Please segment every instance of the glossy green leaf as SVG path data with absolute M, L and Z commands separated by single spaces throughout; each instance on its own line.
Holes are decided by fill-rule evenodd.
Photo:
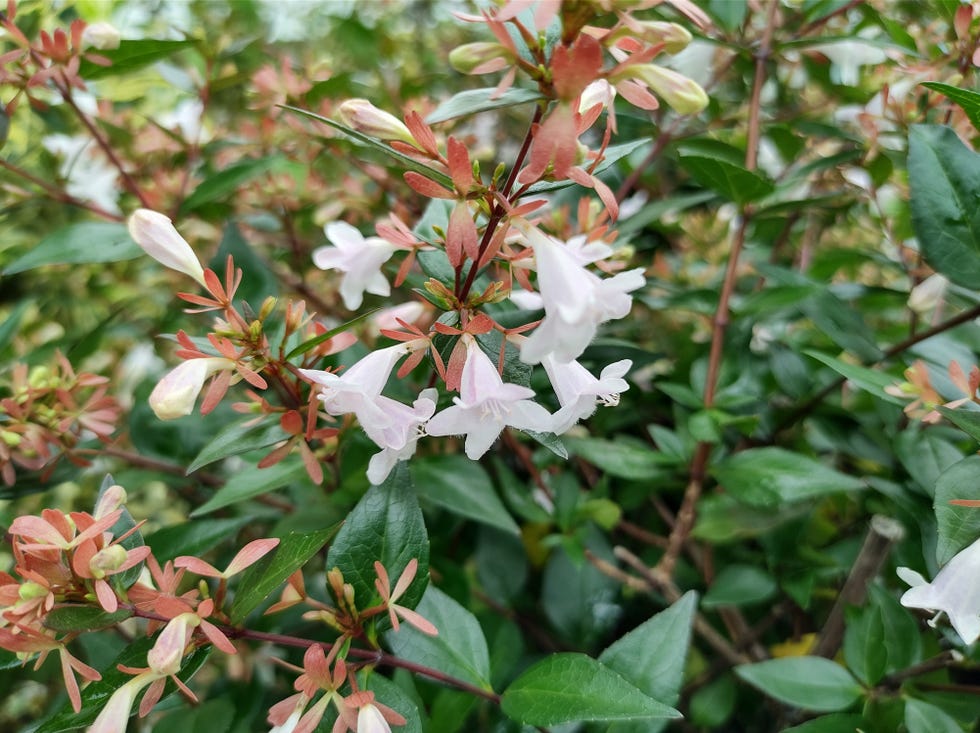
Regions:
M 185 215 L 207 204 L 222 201 L 233 195 L 243 184 L 276 168 L 280 168 L 287 159 L 279 154 L 260 158 L 240 160 L 218 172 L 204 178 L 181 204 L 181 213 Z
M 385 635 L 386 642 L 396 656 L 436 670 L 491 692 L 489 652 L 486 640 L 479 623 L 473 614 L 452 598 L 437 588 L 429 585 L 415 610 L 434 625 L 438 631 L 436 637 L 424 634 L 405 622 L 401 622 L 398 631 L 390 630 Z
M 905 723 L 908 733 L 962 733 L 963 729 L 957 722 L 940 707 L 920 700 L 910 698 L 905 701 Z
M 322 343 L 327 341 L 340 334 L 349 330 L 354 326 L 369 318 L 378 312 L 379 308 L 375 308 L 367 311 L 324 333 L 309 339 L 298 345 L 289 352 L 286 356 L 287 361 L 291 360 L 303 354 Z
M 10 275 L 48 265 L 103 263 L 132 259 L 142 255 L 143 251 L 131 238 L 124 224 L 112 222 L 82 222 L 65 226 L 45 236 L 36 246 L 2 270 L 2 275 Z
M 950 501 L 955 499 L 980 500 L 980 456 L 972 455 L 954 464 L 941 474 L 936 484 L 934 506 L 938 528 L 938 535 L 936 549 L 936 558 L 939 565 L 944 565 L 961 550 L 974 542 L 980 534 L 980 512 L 977 508 L 951 505 Z
M 761 568 L 749 565 L 734 564 L 726 566 L 718 573 L 702 600 L 702 606 L 706 608 L 749 605 L 766 601 L 773 597 L 777 591 L 777 583 L 771 575 Z
M 480 464 L 460 455 L 440 455 L 414 459 L 410 464 L 411 476 L 419 497 L 458 515 L 492 526 L 515 535 L 519 533 L 519 528 L 497 495 L 489 476 Z
M 563 441 L 571 454 L 582 458 L 611 475 L 623 478 L 641 481 L 646 480 L 653 481 L 664 475 L 665 469 L 671 462 L 669 458 L 647 446 L 636 441 L 620 440 L 615 441 L 598 438 L 575 438 L 564 436 Z
M 745 450 L 728 457 L 713 467 L 711 473 L 725 490 L 743 502 L 758 506 L 773 506 L 820 497 L 829 494 L 863 489 L 866 485 L 863 481 L 839 472 L 808 456 L 775 447 L 766 447 Z
M 923 86 L 942 94 L 961 107 L 975 128 L 980 130 L 980 93 L 972 90 L 960 88 L 940 82 L 922 82 Z
M 432 112 L 427 116 L 425 121 L 429 124 L 435 124 L 460 117 L 531 102 L 542 99 L 541 93 L 535 90 L 513 87 L 494 97 L 495 88 L 491 88 L 468 90 L 456 94 L 449 99 L 443 102 Z
M 44 626 L 59 632 L 78 632 L 91 631 L 110 627 L 133 615 L 129 610 L 121 610 L 111 613 L 104 611 L 101 607 L 93 606 L 77 606 L 67 605 L 54 608 L 44 616 Z
M 856 733 L 856 731 L 863 730 L 867 723 L 861 715 L 835 713 L 815 718 L 799 725 L 784 729 L 781 733 Z
M 774 191 L 774 185 L 759 173 L 746 169 L 744 163 L 744 155 L 737 149 L 714 140 L 697 140 L 679 146 L 680 164 L 697 182 L 735 203 L 744 204 L 761 199 Z
M 839 664 L 821 657 L 802 656 L 774 659 L 754 664 L 740 665 L 734 669 L 737 676 L 766 694 L 788 705 L 817 712 L 833 712 L 846 710 L 862 697 L 862 689 L 853 677 Z
M 911 610 L 904 607 L 897 598 L 878 583 L 870 585 L 870 603 L 880 613 L 883 630 L 883 643 L 887 652 L 885 672 L 889 674 L 903 670 L 922 661 L 922 636 L 919 632 L 919 622 Z
M 95 53 L 111 60 L 111 65 L 105 66 L 83 59 L 79 69 L 80 76 L 88 81 L 120 75 L 172 57 L 181 50 L 194 47 L 194 41 L 182 40 L 162 40 L 145 38 L 143 39 L 125 39 L 121 41 L 118 48 L 98 51 Z
M 675 719 L 681 717 L 676 710 L 648 696 L 610 668 L 584 654 L 572 653 L 559 653 L 546 658 L 529 668 L 508 687 L 501 699 L 502 710 L 509 717 L 521 723 L 536 726 L 551 726 L 574 721 L 637 721 L 657 719 Z
M 980 155 L 966 147 L 952 128 L 934 125 L 913 125 L 909 138 L 908 166 L 912 223 L 921 251 L 930 265 L 955 283 L 972 289 L 980 279 L 980 208 L 976 205 L 980 196 Z
M 885 392 L 885 388 L 896 385 L 902 380 L 881 371 L 849 363 L 817 351 L 808 350 L 803 353 L 823 363 L 845 378 L 856 387 L 868 392 L 883 400 L 895 404 L 906 405 L 908 401 Z
M 399 165 L 405 169 L 417 172 L 449 190 L 453 190 L 452 179 L 447 175 L 395 150 L 385 143 L 362 133 L 339 122 L 309 111 L 283 104 L 284 109 L 316 120 L 333 128 L 397 161 Z
M 687 593 L 672 605 L 621 637 L 600 654 L 599 661 L 624 678 L 650 697 L 669 705 L 675 705 L 679 698 L 693 621 L 697 608 L 697 594 L 692 591 Z M 653 733 L 663 726 L 663 722 L 616 722 L 609 727 L 607 733 Z
M 318 531 L 309 533 L 291 533 L 282 539 L 275 549 L 246 570 L 243 575 L 235 579 L 237 590 L 230 612 L 230 619 L 233 624 L 239 624 L 277 590 L 288 578 L 292 573 L 301 568 L 323 547 L 338 530 L 339 524 Z
M 82 706 L 80 712 L 75 713 L 68 701 L 51 717 L 31 729 L 31 733 L 60 733 L 76 730 L 89 725 L 94 721 L 113 692 L 133 677 L 129 674 L 121 671 L 116 666 L 122 665 L 134 668 L 145 668 L 147 664 L 147 653 L 155 642 L 154 638 L 139 638 L 126 647 L 108 667 L 101 670 L 102 679 L 86 686 L 81 692 Z M 185 684 L 200 668 L 209 656 L 211 646 L 205 646 L 194 651 L 185 657 L 177 676 Z M 164 694 L 164 698 L 176 691 L 176 685 L 168 680 Z
M 870 605 L 862 609 L 852 608 L 847 609 L 843 650 L 845 662 L 852 673 L 863 683 L 868 686 L 875 686 L 885 674 L 888 650 L 884 643 L 884 627 L 880 610 L 875 606 Z
M 227 457 L 240 454 L 272 445 L 288 437 L 277 422 L 270 424 L 253 424 L 254 418 L 250 417 L 237 423 L 233 423 L 225 428 L 204 447 L 191 463 L 187 470 L 188 475 L 209 464 Z
M 268 492 L 276 490 L 300 480 L 306 475 L 304 466 L 298 456 L 292 456 L 266 469 L 250 465 L 229 480 L 206 502 L 192 511 L 190 517 L 197 517 Z
M 351 512 L 330 548 L 327 558 L 327 568 L 340 568 L 345 581 L 353 586 L 358 607 L 366 607 L 376 595 L 374 561 L 380 561 L 386 570 L 393 587 L 412 558 L 418 559 L 417 576 L 397 603 L 413 609 L 421 598 L 428 583 L 429 540 L 408 469 L 404 463 L 399 463 L 381 486 L 371 486 Z
M 940 413 L 956 426 L 962 430 L 975 440 L 980 441 L 980 412 L 963 409 L 952 409 L 940 406 L 938 409 Z

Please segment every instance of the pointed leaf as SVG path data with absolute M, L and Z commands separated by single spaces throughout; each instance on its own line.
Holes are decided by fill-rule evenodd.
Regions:
M 980 500 L 980 481 L 978 477 L 980 469 L 980 456 L 972 455 L 954 464 L 941 474 L 936 484 L 934 504 L 938 533 L 936 552 L 936 558 L 939 565 L 944 565 L 961 550 L 975 541 L 980 533 L 980 512 L 977 508 L 952 505 L 948 502 L 954 499 Z
M 516 536 L 519 532 L 519 528 L 496 494 L 489 476 L 479 463 L 470 460 L 460 455 L 444 455 L 422 457 L 411 462 L 411 477 L 420 497 L 459 515 L 500 529 Z
M 735 668 L 736 675 L 769 696 L 795 707 L 820 712 L 832 712 L 846 710 L 862 696 L 862 689 L 853 677 L 839 664 L 821 657 L 802 656 L 768 660 L 760 663 L 742 665 Z
M 459 117 L 530 102 L 542 99 L 542 95 L 538 91 L 513 87 L 496 97 L 492 96 L 495 89 L 491 88 L 469 90 L 458 93 L 442 103 L 426 117 L 426 123 L 431 124 L 447 121 Z
M 144 254 L 142 249 L 131 238 L 124 224 L 112 222 L 81 222 L 64 227 L 49 234 L 25 254 L 2 269 L 2 275 L 10 275 L 47 265 L 103 263 L 133 259 Z

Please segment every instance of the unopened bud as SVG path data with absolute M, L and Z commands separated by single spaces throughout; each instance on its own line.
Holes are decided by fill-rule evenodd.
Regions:
M 127 495 L 125 489 L 119 485 L 112 485 L 103 492 L 96 505 L 93 515 L 97 520 L 109 514 L 117 509 L 125 503 L 127 499 Z
M 149 405 L 159 419 L 164 420 L 174 419 L 190 414 L 207 378 L 218 371 L 235 368 L 232 360 L 220 357 L 207 357 L 187 360 L 168 373 L 156 386 L 149 396 Z
M 148 665 L 153 672 L 162 676 L 174 675 L 180 670 L 181 662 L 185 648 L 193 631 L 200 623 L 200 619 L 195 613 L 183 613 L 170 620 L 157 639 L 153 647 L 147 654 Z
M 22 441 L 22 437 L 20 434 L 4 430 L 0 430 L 0 440 L 6 445 L 10 447 L 17 447 Z
M 692 39 L 690 32 L 682 26 L 676 23 L 660 21 L 642 21 L 631 18 L 631 22 L 620 35 L 630 35 L 652 45 L 664 44 L 664 50 L 669 54 L 676 54 L 685 49 Z
M 18 595 L 21 600 L 26 601 L 45 597 L 48 592 L 48 588 L 38 583 L 31 581 L 26 581 L 18 586 Z
M 694 81 L 672 70 L 652 64 L 644 64 L 631 69 L 634 75 L 649 86 L 652 90 L 677 112 L 681 114 L 696 114 L 702 111 L 708 104 L 708 98 L 702 87 Z
M 90 47 L 99 50 L 108 50 L 117 49 L 120 45 L 121 38 L 118 29 L 109 23 L 105 22 L 97 22 L 86 26 L 82 34 L 82 48 Z
M 201 264 L 190 246 L 175 229 L 170 219 L 164 215 L 148 209 L 139 209 L 130 216 L 128 223 L 129 233 L 144 251 L 166 267 L 188 275 L 206 288 Z
M 452 50 L 449 55 L 449 61 L 451 66 L 458 71 L 465 74 L 482 74 L 500 70 L 511 62 L 512 56 L 509 50 L 501 44 L 492 42 L 475 42 L 460 46 Z
M 378 108 L 366 99 L 350 99 L 341 104 L 338 110 L 338 115 L 344 124 L 363 134 L 383 140 L 398 140 L 414 146 L 415 141 L 411 133 L 402 121 L 389 113 Z
M 101 579 L 119 569 L 126 562 L 128 553 L 125 548 L 118 544 L 113 544 L 101 550 L 94 555 L 89 562 L 89 569 L 95 579 Z
M 260 308 L 260 311 L 258 316 L 259 320 L 264 320 L 269 317 L 275 308 L 277 300 L 274 296 L 268 296 L 263 302 Z

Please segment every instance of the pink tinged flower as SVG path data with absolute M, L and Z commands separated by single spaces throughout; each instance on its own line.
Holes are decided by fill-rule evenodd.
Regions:
M 413 146 L 415 141 L 411 133 L 405 124 L 393 115 L 378 108 L 366 99 L 355 98 L 343 102 L 338 109 L 338 116 L 345 125 L 366 135 L 384 140 L 398 140 Z
M 130 216 L 128 223 L 129 233 L 144 251 L 166 267 L 190 276 L 206 288 L 203 268 L 191 247 L 175 229 L 170 219 L 164 215 L 148 209 L 139 209 Z
M 471 336 L 466 347 L 466 359 L 462 371 L 459 396 L 454 398 L 454 405 L 435 415 L 427 424 L 426 431 L 429 435 L 466 435 L 465 452 L 473 460 L 479 459 L 491 446 L 505 427 L 534 431 L 546 431 L 550 429 L 551 415 L 542 407 L 530 399 L 535 395 L 531 389 L 510 383 L 504 383 L 494 364 Z
M 329 223 L 325 227 L 325 233 L 332 246 L 320 247 L 313 252 L 313 262 L 319 269 L 335 269 L 344 273 L 340 287 L 340 293 L 347 309 L 355 310 L 361 306 L 364 292 L 385 296 L 390 295 L 390 285 L 379 268 L 390 259 L 396 247 L 380 237 L 365 238 L 357 229 L 347 223 L 338 221 Z
M 134 702 L 141 690 L 159 680 L 164 679 L 158 674 L 151 671 L 146 671 L 129 680 L 113 693 L 91 726 L 87 729 L 87 733 L 126 733 L 129 719 Z
M 415 453 L 418 440 L 424 433 L 424 426 L 436 411 L 436 389 L 425 389 L 410 407 L 387 397 L 379 396 L 375 404 L 388 412 L 389 424 L 380 431 L 381 441 L 374 440 L 383 450 L 371 457 L 366 476 L 372 484 L 378 485 L 384 481 L 398 462 L 410 459 Z
M 973 644 L 980 636 L 980 585 L 976 581 L 980 571 L 980 539 L 951 558 L 930 584 L 918 573 L 902 566 L 897 570 L 899 577 L 912 586 L 901 598 L 902 606 L 936 611 L 936 617 L 929 623 L 933 624 L 940 614 L 946 613 L 953 627 L 965 644 Z
M 594 261 L 604 245 L 587 245 L 577 240 L 564 244 L 529 225 L 519 225 L 535 253 L 538 284 L 546 315 L 545 319 L 522 345 L 521 360 L 534 365 L 550 353 L 557 362 L 569 362 L 578 357 L 593 339 L 599 324 L 611 319 L 621 318 L 628 314 L 633 299 L 627 294 L 645 285 L 641 268 L 621 273 L 609 278 L 602 279 L 584 267 L 583 260 Z
M 382 599 L 383 604 L 387 607 L 390 621 L 394 630 L 399 631 L 399 617 L 424 633 L 434 636 L 438 634 L 436 627 L 429 621 L 413 610 L 395 603 L 409 588 L 417 573 L 418 565 L 418 558 L 411 558 L 392 590 L 390 586 L 389 577 L 385 568 L 379 561 L 375 561 L 374 566 L 377 577 L 375 581 L 375 585 Z
M 170 420 L 185 416 L 192 412 L 196 401 L 207 379 L 218 371 L 235 369 L 235 361 L 222 357 L 192 358 L 183 362 L 165 376 L 155 387 L 149 397 L 149 405 L 159 419 Z
M 361 707 L 358 713 L 357 722 L 357 733 L 391 733 L 391 728 L 379 709 L 373 704 L 370 703 Z
M 553 415 L 552 433 L 560 434 L 564 433 L 580 420 L 588 417 L 595 412 L 597 405 L 614 406 L 619 403 L 619 394 L 628 389 L 628 384 L 623 378 L 632 365 L 631 360 L 622 360 L 609 365 L 602 370 L 598 379 L 575 360 L 565 363 L 557 362 L 552 356 L 548 355 L 542 359 L 542 363 L 562 407 Z

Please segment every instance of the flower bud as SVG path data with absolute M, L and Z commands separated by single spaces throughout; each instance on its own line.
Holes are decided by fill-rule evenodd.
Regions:
M 217 371 L 234 368 L 233 360 L 220 357 L 207 357 L 187 360 L 168 373 L 156 386 L 149 396 L 149 405 L 159 419 L 164 420 L 174 419 L 190 414 L 207 378 Z
M 148 665 L 153 672 L 161 676 L 175 675 L 180 669 L 181 663 L 185 648 L 195 627 L 200 624 L 200 619 L 195 613 L 183 613 L 170 620 L 157 639 L 153 647 L 147 654 Z
M 127 495 L 125 489 L 119 485 L 112 485 L 103 492 L 96 505 L 93 515 L 97 520 L 109 514 L 117 509 L 125 503 L 127 499 Z
M 681 114 L 696 114 L 702 111 L 708 104 L 708 98 L 702 87 L 694 81 L 672 70 L 652 64 L 645 64 L 633 68 L 632 71 L 635 76 L 650 87 L 655 93 L 663 99 L 677 112 Z
M 197 257 L 190 246 L 175 229 L 170 219 L 164 215 L 148 209 L 139 209 L 130 216 L 128 223 L 129 233 L 144 251 L 166 267 L 188 275 L 205 287 L 203 269 Z
M 498 43 L 490 42 L 475 42 L 460 46 L 452 50 L 449 55 L 449 61 L 451 66 L 458 71 L 465 74 L 477 74 L 488 73 L 502 69 L 511 61 L 511 55 L 507 48 Z
M 120 45 L 121 40 L 119 31 L 112 24 L 105 22 L 96 22 L 85 27 L 82 34 L 82 48 L 90 47 L 99 50 L 108 50 L 117 49 Z
M 657 21 L 643 21 L 632 19 L 632 21 L 627 29 L 631 35 L 642 40 L 651 45 L 664 44 L 664 50 L 669 54 L 676 54 L 685 49 L 692 39 L 690 32 L 682 26 L 676 23 Z
M 921 315 L 927 314 L 934 310 L 943 300 L 949 285 L 949 280 L 939 273 L 934 273 L 913 288 L 910 293 L 908 300 L 908 306 L 912 311 Z
M 398 140 L 411 145 L 415 144 L 414 138 L 404 123 L 389 113 L 379 109 L 366 99 L 350 99 L 341 104 L 338 110 L 338 116 L 344 124 L 363 134 L 383 140 Z
M 89 569 L 95 579 L 101 579 L 117 570 L 126 562 L 128 554 L 125 548 L 118 544 L 113 544 L 97 552 L 89 561 Z

